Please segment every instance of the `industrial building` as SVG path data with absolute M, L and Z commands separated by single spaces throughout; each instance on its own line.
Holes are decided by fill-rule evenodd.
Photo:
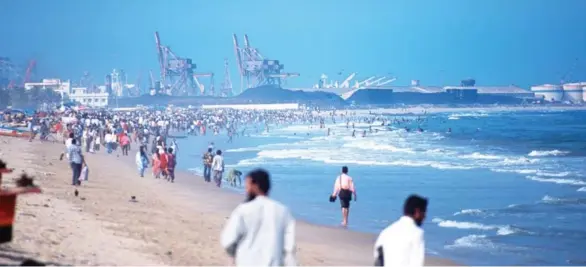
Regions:
M 559 102 L 563 101 L 564 92 L 562 86 L 560 85 L 547 84 L 543 84 L 543 85 L 532 86 L 530 91 L 534 92 L 536 97 L 544 98 L 543 99 L 544 101 L 551 102 Z
M 501 103 L 509 103 L 518 102 L 523 99 L 534 99 L 536 95 L 532 92 L 513 85 L 509 86 L 476 86 L 474 79 L 468 79 L 462 80 L 459 86 L 422 86 L 419 80 L 411 80 L 410 85 L 406 86 L 386 85 L 396 80 L 396 78 L 388 78 L 384 77 L 377 79 L 373 76 L 363 81 L 358 82 L 352 87 L 348 87 L 350 80 L 356 75 L 354 73 L 341 83 L 321 83 L 329 86 L 315 86 L 311 88 L 290 88 L 291 90 L 312 91 L 322 91 L 336 94 L 345 100 L 363 103 L 381 104 L 396 103 L 415 104 L 422 103 L 437 104 L 460 103 L 466 102 L 471 103 L 475 101 Z M 325 81 L 325 75 L 322 75 L 322 80 Z

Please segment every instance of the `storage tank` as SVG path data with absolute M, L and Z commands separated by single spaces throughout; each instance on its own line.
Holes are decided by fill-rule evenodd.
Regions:
M 583 94 L 583 102 L 586 102 L 586 82 L 581 82 L 580 85 L 581 83 Z
M 564 93 L 561 85 L 543 84 L 545 85 L 532 86 L 530 91 L 534 92 L 536 97 L 543 97 L 545 101 L 552 102 L 558 102 L 563 100 L 563 97 Z
M 569 84 L 564 84 L 562 88 L 563 88 L 564 94 L 563 99 L 564 101 L 568 101 L 574 103 L 581 103 L 583 100 L 583 86 L 579 83 L 567 83 Z

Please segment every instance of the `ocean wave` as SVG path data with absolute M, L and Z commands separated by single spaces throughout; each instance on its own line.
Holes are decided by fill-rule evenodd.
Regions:
M 549 178 L 543 178 L 536 176 L 527 176 L 526 178 L 534 181 L 552 183 L 560 184 L 579 185 L 586 185 L 586 182 L 584 181 L 572 179 Z
M 536 175 L 540 176 L 555 177 L 563 177 L 567 176 L 571 174 L 571 172 L 565 172 L 555 173 L 542 171 L 538 171 L 537 170 Z
M 535 174 L 539 171 L 538 170 L 526 169 L 491 169 L 491 171 L 503 173 L 510 173 L 527 174 Z
M 495 244 L 490 241 L 487 237 L 486 235 L 469 235 L 462 237 L 455 240 L 453 244 L 447 245 L 444 247 L 448 249 L 459 248 L 494 248 Z
M 450 116 L 449 115 L 448 120 L 458 120 L 461 119 L 457 116 Z
M 574 198 L 560 198 L 554 197 L 547 195 L 546 195 L 542 198 L 541 202 L 543 203 L 552 204 L 584 204 L 586 203 L 586 199 Z
M 577 190 L 579 192 L 586 192 L 586 187 L 582 187 Z
M 474 152 L 474 153 L 467 155 L 459 156 L 460 158 L 469 159 L 499 159 L 503 157 L 501 157 L 496 155 L 484 154 L 478 152 Z
M 569 151 L 552 150 L 546 151 L 534 150 L 529 153 L 528 156 L 533 157 L 537 157 L 556 156 L 561 156 L 566 155 L 570 153 Z
M 348 158 L 344 158 L 344 153 L 341 154 L 340 158 L 332 157 L 332 150 L 326 149 L 292 149 L 270 150 L 263 150 L 257 153 L 257 158 L 239 162 L 238 165 L 249 165 L 253 163 L 257 164 L 266 163 L 265 159 L 273 159 L 277 160 L 288 159 L 299 159 L 316 161 L 331 164 L 348 164 L 365 165 L 388 166 L 422 167 L 430 167 L 443 170 L 452 169 L 464 170 L 473 169 L 474 167 L 434 161 L 425 161 L 401 159 L 390 161 L 386 161 L 374 158 L 372 159 L 364 159 L 358 160 L 354 157 Z
M 505 165 L 517 165 L 528 164 L 532 164 L 538 162 L 538 159 L 529 159 L 525 157 L 522 157 L 518 158 L 507 158 L 503 161 L 501 162 Z
M 361 141 L 357 142 L 353 142 L 344 144 L 343 147 L 350 148 L 354 148 L 372 150 L 380 150 L 393 152 L 397 152 L 413 154 L 415 153 L 412 149 L 408 148 L 400 148 L 390 145 L 386 144 L 382 144 L 378 142 L 372 141 Z
M 230 149 L 226 150 L 226 152 L 249 152 L 258 151 L 261 149 L 257 147 L 246 147 L 242 148 Z
M 458 215 L 469 214 L 478 214 L 483 213 L 483 211 L 479 209 L 464 209 L 460 211 L 453 214 L 454 216 Z
M 468 229 L 479 230 L 485 230 L 483 231 L 492 230 L 496 230 L 496 235 L 509 235 L 514 234 L 520 231 L 520 230 L 508 225 L 500 226 L 502 225 L 485 225 L 480 223 L 470 222 L 464 222 L 449 220 L 443 220 L 439 218 L 435 218 L 431 221 L 438 224 L 438 226 L 446 228 Z
M 486 117 L 490 115 L 487 113 L 474 112 L 470 112 L 468 113 L 458 113 L 452 114 L 449 116 L 462 117 Z

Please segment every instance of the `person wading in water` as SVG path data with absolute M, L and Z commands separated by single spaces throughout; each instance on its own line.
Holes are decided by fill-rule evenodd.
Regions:
M 350 204 L 351 199 L 352 201 L 352 196 L 354 196 L 354 201 L 358 200 L 357 199 L 356 189 L 355 188 L 352 177 L 348 176 L 348 167 L 343 165 L 342 170 L 342 174 L 336 178 L 334 185 L 334 189 L 331 198 L 335 199 L 335 197 L 338 197 L 340 201 L 342 212 L 343 221 L 342 222 L 342 226 L 346 227 L 348 223 L 348 219 Z

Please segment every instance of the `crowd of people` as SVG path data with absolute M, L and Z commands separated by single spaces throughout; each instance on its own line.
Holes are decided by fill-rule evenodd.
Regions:
M 326 126 L 325 120 L 345 122 L 348 129 L 352 128 L 352 136 L 357 137 L 354 123 L 361 122 L 372 124 L 378 123 L 382 126 L 407 124 L 414 119 L 389 119 L 384 116 L 357 116 L 353 113 L 332 111 L 325 114 L 313 111 L 258 111 L 183 109 L 116 111 L 112 110 L 84 111 L 67 110 L 63 112 L 46 113 L 28 118 L 18 117 L 19 123 L 25 123 L 31 134 L 31 142 L 40 133 L 39 141 L 61 141 L 66 144 L 62 158 L 66 155 L 72 170 L 72 185 L 79 186 L 88 168 L 84 155 L 90 153 L 118 153 L 125 157 L 136 147 L 135 161 L 139 177 L 144 177 L 147 170 L 151 168 L 153 178 L 174 182 L 177 163 L 178 146 L 174 137 L 179 133 L 195 136 L 226 134 L 230 143 L 234 137 L 244 137 L 253 132 L 270 131 L 269 127 L 299 123 L 313 125 L 325 130 Z M 295 221 L 287 207 L 268 197 L 271 185 L 268 172 L 258 169 L 246 174 L 244 185 L 247 195 L 246 202 L 238 206 L 231 216 L 222 234 L 221 242 L 231 256 L 235 256 L 237 265 L 295 265 Z M 427 209 L 427 199 L 413 195 L 408 198 L 404 205 L 404 216 L 381 232 L 376 242 L 374 251 L 376 266 L 422 265 L 424 256 L 422 223 Z M 242 172 L 232 168 L 225 175 L 225 165 L 222 151 L 214 148 L 214 143 L 210 142 L 202 157 L 204 182 L 213 182 L 218 187 L 222 187 L 222 180 L 227 179 L 231 186 L 241 185 Z M 357 190 L 353 179 L 349 174 L 349 168 L 344 166 L 334 182 L 334 188 L 330 198 L 331 202 L 339 201 L 342 215 L 342 225 L 347 227 L 351 200 L 357 201 Z M 363 130 L 362 137 L 367 136 L 367 130 Z M 327 128 L 327 135 L 331 135 L 331 129 Z M 373 128 L 369 127 L 368 132 L 373 133 Z

